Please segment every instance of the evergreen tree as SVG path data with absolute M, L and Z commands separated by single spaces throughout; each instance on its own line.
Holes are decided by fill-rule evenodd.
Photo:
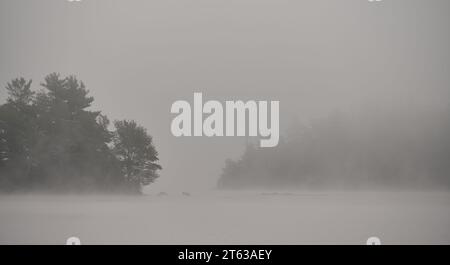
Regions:
M 110 123 L 108 118 L 99 111 L 89 110 L 94 100 L 83 83 L 73 76 L 63 78 L 57 72 L 47 76 L 42 84 L 43 89 L 37 93 L 31 90 L 32 81 L 21 78 L 13 79 L 6 87 L 8 94 L 7 102 L 0 106 L 0 191 L 31 191 L 35 190 L 68 191 L 95 191 L 140 192 L 140 188 L 153 182 L 158 176 L 155 171 L 162 168 L 154 162 L 159 160 L 151 138 L 142 127 L 133 122 L 124 121 L 115 123 L 117 129 L 114 133 L 108 129 Z

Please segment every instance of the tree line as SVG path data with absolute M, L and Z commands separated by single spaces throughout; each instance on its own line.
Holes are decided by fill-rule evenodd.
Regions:
M 5 103 L 0 106 L 0 191 L 7 192 L 47 191 L 52 192 L 107 192 L 140 193 L 143 187 L 152 183 L 159 177 L 158 170 L 162 169 L 158 163 L 158 154 L 153 144 L 152 138 L 143 127 L 131 120 L 114 121 L 111 125 L 109 119 L 99 111 L 90 110 L 94 99 L 86 88 L 84 83 L 74 76 L 62 77 L 55 72 L 46 76 L 39 91 L 32 90 L 32 81 L 21 77 L 13 80 L 6 85 L 8 97 Z
M 432 188 L 450 188 L 450 121 L 449 117 L 450 107 L 439 108 L 399 107 L 388 108 L 380 107 L 363 111 L 357 114 L 337 112 L 325 117 L 307 122 L 293 122 L 291 127 L 280 140 L 280 144 L 274 148 L 259 148 L 253 144 L 248 144 L 242 157 L 237 160 L 226 160 L 222 175 L 218 183 L 219 188 L 365 188 L 373 187 L 380 188 L 409 188 L 413 189 Z

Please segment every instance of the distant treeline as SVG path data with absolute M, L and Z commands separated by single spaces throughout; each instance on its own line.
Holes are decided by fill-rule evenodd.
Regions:
M 99 111 L 88 110 L 94 100 L 89 96 L 84 84 L 73 76 L 63 78 L 59 74 L 53 73 L 45 77 L 41 90 L 35 91 L 31 89 L 32 81 L 21 78 L 14 79 L 6 85 L 8 96 L 6 103 L 0 106 L 0 191 L 11 192 L 45 191 L 54 192 L 112 192 L 139 193 L 142 187 L 155 181 L 158 177 L 157 170 L 162 169 L 157 163 L 158 155 L 151 138 L 144 128 L 131 121 L 124 120 L 114 122 L 111 131 L 109 119 Z
M 345 188 L 366 188 L 370 187 L 389 188 L 425 188 L 438 187 L 446 189 L 450 187 L 450 108 L 437 109 L 425 108 L 406 108 L 394 107 L 390 109 L 381 107 L 368 109 L 358 113 L 335 113 L 327 117 L 304 124 L 295 122 L 276 148 L 258 148 L 254 145 L 248 145 L 244 154 L 238 161 L 227 160 L 218 184 L 219 188 Z

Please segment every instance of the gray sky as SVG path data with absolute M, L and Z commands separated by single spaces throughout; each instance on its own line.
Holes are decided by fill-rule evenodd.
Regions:
M 229 100 L 242 99 L 280 100 L 282 130 L 293 117 L 307 119 L 327 114 L 332 110 L 357 111 L 367 104 L 410 107 L 447 105 L 450 97 L 450 31 L 450 0 L 385 0 L 373 4 L 365 0 L 241 0 L 196 0 L 182 1 L 160 0 L 85 0 L 79 3 L 70 3 L 64 0 L 0 0 L 0 81 L 3 85 L 14 77 L 21 76 L 34 79 L 35 88 L 47 73 L 75 74 L 84 81 L 96 100 L 93 109 L 100 109 L 112 119 L 134 119 L 146 127 L 153 136 L 164 169 L 158 182 L 150 190 L 182 190 L 207 189 L 215 185 L 226 157 L 237 158 L 243 150 L 244 138 L 176 138 L 171 135 L 170 124 L 173 117 L 170 113 L 170 105 L 181 98 L 192 102 L 194 91 L 203 92 L 205 99 Z M 3 89 L 0 94 L 3 103 L 6 95 Z

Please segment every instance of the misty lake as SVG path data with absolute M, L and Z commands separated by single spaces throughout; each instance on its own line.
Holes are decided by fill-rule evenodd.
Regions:
M 101 196 L 13 195 L 0 197 L 0 244 L 65 244 L 66 239 L 72 236 L 79 237 L 83 244 L 364 244 L 369 237 L 378 236 L 384 244 L 450 244 L 450 193 L 446 192 L 283 192 L 278 193 L 253 191 L 249 192 L 226 192 L 213 191 L 205 193 L 194 193 L 190 196 L 168 192 L 168 196 L 157 196 L 153 194 L 142 196 Z

